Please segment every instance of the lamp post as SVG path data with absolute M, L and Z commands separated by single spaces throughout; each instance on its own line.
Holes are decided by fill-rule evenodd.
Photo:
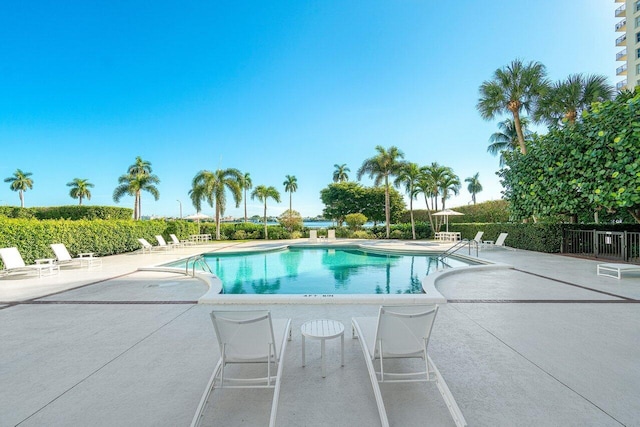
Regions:
M 182 214 L 182 204 L 180 200 L 177 200 L 177 201 L 179 204 L 180 215 L 180 219 L 182 219 L 183 215 Z

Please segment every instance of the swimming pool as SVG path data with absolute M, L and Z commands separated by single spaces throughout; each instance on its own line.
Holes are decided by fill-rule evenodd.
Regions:
M 443 266 L 443 262 L 437 259 L 437 255 L 411 254 L 388 254 L 349 248 L 289 248 L 284 250 L 256 253 L 204 254 L 206 262 L 222 282 L 224 294 L 296 294 L 300 295 L 315 294 L 417 294 L 422 292 L 422 278 Z M 472 263 L 449 257 L 445 265 L 451 267 L 467 266 Z M 184 268 L 184 262 L 173 266 Z

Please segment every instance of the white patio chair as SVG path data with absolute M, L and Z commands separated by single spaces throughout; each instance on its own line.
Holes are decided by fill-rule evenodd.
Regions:
M 380 383 L 419 382 L 431 381 L 435 382 L 445 402 L 456 425 L 465 426 L 466 422 L 451 392 L 427 352 L 428 345 L 431 332 L 438 308 L 438 305 L 406 305 L 402 306 L 381 306 L 378 317 L 358 318 L 352 318 L 352 332 L 354 338 L 359 338 L 375 396 L 381 422 L 383 427 L 389 426 L 388 420 L 380 389 Z M 391 372 L 385 371 L 384 361 L 390 359 L 409 359 L 419 358 L 424 360 L 424 370 L 413 372 Z M 379 360 L 379 372 L 373 365 Z M 399 369 L 403 365 L 395 363 Z
M 290 334 L 291 319 L 272 319 L 269 310 L 215 310 L 210 313 L 220 350 L 220 357 L 201 399 L 191 424 L 192 427 L 200 425 L 204 411 L 213 389 L 232 388 L 274 388 L 269 426 L 273 427 L 275 423 L 283 368 L 283 357 Z M 261 363 L 266 365 L 266 376 L 262 377 L 242 378 L 235 378 L 225 375 L 225 368 L 230 364 L 242 364 L 244 363 L 254 364 Z
M 310 230 L 309 233 L 309 242 L 314 243 L 318 242 L 317 241 L 318 236 L 317 235 L 317 230 Z
M 335 233 L 335 229 L 328 229 L 328 233 L 327 238 L 328 241 L 335 241 L 336 239 Z
M 191 245 L 193 242 L 189 240 L 179 240 L 177 236 L 174 234 L 170 234 L 170 238 L 172 239 L 172 242 L 175 247 L 186 247 L 187 245 Z
M 21 255 L 16 247 L 12 247 L 8 248 L 0 248 L 0 257 L 2 260 L 4 266 L 4 270 L 0 271 L 3 274 L 9 274 L 15 272 L 26 272 L 37 271 L 39 277 L 43 276 L 43 272 L 48 272 L 49 275 L 59 271 L 59 266 L 54 263 L 54 259 L 37 259 L 36 264 L 30 265 L 26 265 Z
M 490 240 L 487 240 L 482 242 L 482 246 L 486 248 L 501 247 L 505 247 L 504 243 L 508 235 L 508 233 L 501 233 L 498 237 L 495 242 Z
M 61 266 L 77 264 L 81 267 L 85 266 L 90 267 L 98 265 L 101 265 L 102 261 L 101 259 L 94 256 L 94 253 L 79 253 L 77 258 L 72 258 L 65 245 L 63 244 L 50 244 L 51 247 L 55 255 L 56 259 L 56 263 Z
M 172 242 L 168 244 L 167 243 L 161 235 L 156 235 L 155 237 L 159 245 L 155 248 L 166 250 L 165 251 L 174 249 L 173 248 L 173 242 Z
M 139 238 L 137 239 L 142 246 L 142 254 L 144 254 L 146 252 L 152 253 L 153 247 L 146 239 L 142 238 Z

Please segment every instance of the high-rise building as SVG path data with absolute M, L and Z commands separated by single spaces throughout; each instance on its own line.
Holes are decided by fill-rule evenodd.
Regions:
M 622 3 L 615 11 L 615 16 L 622 19 L 615 26 L 615 30 L 619 35 L 616 40 L 616 45 L 622 49 L 616 55 L 616 61 L 621 62 L 616 71 L 616 75 L 620 77 L 616 84 L 616 89 L 632 89 L 636 86 L 640 86 L 640 0 L 613 0 L 617 3 Z

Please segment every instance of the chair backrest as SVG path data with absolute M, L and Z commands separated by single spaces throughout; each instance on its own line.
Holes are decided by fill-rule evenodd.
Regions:
M 328 240 L 335 240 L 336 236 L 335 235 L 335 230 L 333 229 L 329 229 L 328 232 Z
M 479 243 L 481 243 L 481 239 L 484 233 L 483 231 L 478 231 L 476 235 L 473 239 L 475 241 Z
M 505 240 L 508 235 L 508 233 L 501 233 L 497 239 L 496 240 L 495 245 L 498 246 L 504 246 L 504 244 Z
M 151 248 L 152 246 L 146 239 L 142 238 L 139 238 L 137 239 L 144 248 Z
M 156 235 L 155 237 L 158 242 L 159 246 L 167 246 L 167 244 L 162 235 Z
M 170 238 L 172 239 L 173 243 L 178 244 L 180 244 L 180 241 L 175 234 L 170 234 Z
M 64 244 L 52 244 L 50 245 L 55 255 L 56 259 L 60 262 L 70 261 L 73 259 L 72 258 Z
M 425 305 L 381 306 L 379 313 L 375 341 L 376 345 L 374 357 L 399 357 L 411 355 L 426 349 L 438 308 L 438 305 Z M 383 354 L 379 354 L 381 342 Z
M 309 240 L 313 242 L 315 242 L 317 239 L 317 230 L 310 230 L 309 233 Z
M 0 257 L 6 269 L 10 269 L 19 268 L 25 267 L 25 264 L 17 248 L 15 246 L 10 248 L 4 248 L 0 249 Z
M 270 312 L 266 310 L 215 310 L 211 312 L 211 316 L 221 353 L 224 346 L 225 357 L 230 360 L 247 360 L 266 359 L 269 355 L 274 361 L 278 359 Z

